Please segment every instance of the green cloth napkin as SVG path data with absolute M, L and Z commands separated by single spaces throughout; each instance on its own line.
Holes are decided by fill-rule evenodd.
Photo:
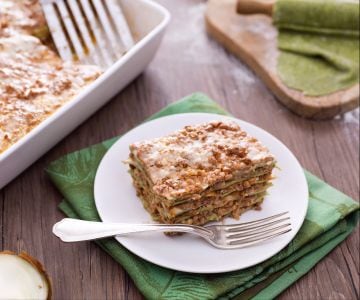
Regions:
M 359 82 L 359 34 L 360 30 L 359 19 L 360 9 L 358 0 L 347 1 L 331 0 L 277 0 L 274 11 L 273 22 L 279 28 L 278 45 L 280 52 L 277 67 L 278 74 L 283 82 L 289 87 L 302 91 L 305 95 L 318 96 L 329 94 L 353 86 Z
M 179 272 L 160 267 L 144 260 L 128 251 L 113 239 L 100 240 L 95 242 L 115 259 L 129 274 L 145 297 L 149 299 L 233 299 L 272 299 L 311 269 L 318 262 L 350 234 L 357 224 L 359 206 L 356 202 L 309 173 L 305 172 L 309 187 L 309 207 L 305 221 L 300 231 L 288 246 L 272 258 L 255 266 L 243 270 L 227 273 L 204 275 Z M 106 152 L 117 139 L 113 139 L 67 155 L 51 163 L 46 171 L 65 199 L 60 205 L 60 209 L 69 217 L 96 221 L 100 220 L 94 204 L 93 191 L 93 184 L 97 168 L 102 158 Z M 170 105 L 150 118 L 153 119 L 172 114 L 192 112 L 206 112 L 220 114 L 228 114 L 224 110 L 206 96 L 198 93 L 189 96 Z

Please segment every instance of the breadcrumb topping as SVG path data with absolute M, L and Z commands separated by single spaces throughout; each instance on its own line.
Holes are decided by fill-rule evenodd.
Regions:
M 153 190 L 159 195 L 169 199 L 181 198 L 185 195 L 199 193 L 218 182 L 229 180 L 251 170 L 255 167 L 274 164 L 274 158 L 264 146 L 256 139 L 250 136 L 233 121 L 216 121 L 194 126 L 187 126 L 183 129 L 167 136 L 146 141 L 138 142 L 130 145 L 130 151 L 134 158 L 139 161 L 153 183 Z
M 58 55 L 43 43 L 49 36 L 49 31 L 38 0 L 0 0 L 0 7 L 0 130 L 0 154 L 25 135 L 60 107 L 74 97 L 88 84 L 96 79 L 102 73 L 98 67 L 81 65 L 62 61 Z

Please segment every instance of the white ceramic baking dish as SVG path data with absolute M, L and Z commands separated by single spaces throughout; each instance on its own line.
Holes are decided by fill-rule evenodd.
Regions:
M 170 19 L 170 14 L 166 9 L 150 0 L 121 0 L 121 4 L 137 43 L 122 57 L 101 76 L 73 99 L 67 103 L 50 116 L 20 140 L 0 155 L 0 189 L 13 179 L 32 163 L 68 134 L 76 127 L 102 106 L 142 72 L 150 62 L 158 48 L 165 30 Z

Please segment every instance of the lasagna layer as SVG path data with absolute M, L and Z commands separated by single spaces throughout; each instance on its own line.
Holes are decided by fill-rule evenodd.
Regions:
M 260 208 L 272 179 L 272 171 L 275 165 L 275 159 L 264 146 L 241 130 L 235 122 L 212 122 L 195 126 L 188 126 L 181 130 L 162 138 L 137 143 L 130 145 L 129 168 L 137 194 L 141 200 L 145 209 L 150 213 L 153 219 L 162 223 L 173 224 L 177 223 L 201 225 L 211 221 L 217 221 L 227 216 L 238 218 L 241 213 L 249 209 Z
M 142 173 L 135 167 L 131 167 L 130 173 L 134 179 L 134 184 L 137 188 L 139 196 L 147 199 L 148 209 L 152 213 L 158 211 L 164 215 L 169 216 L 176 216 L 188 211 L 192 211 L 201 207 L 220 203 L 224 203 L 230 200 L 239 198 L 252 193 L 256 193 L 259 189 L 266 189 L 269 185 L 268 181 L 271 179 L 271 171 L 263 175 L 257 175 L 253 177 L 245 179 L 241 181 L 236 181 L 222 189 L 214 190 L 205 192 L 201 197 L 195 200 L 191 199 L 185 199 L 170 207 L 163 205 L 165 199 L 156 195 L 152 190 L 151 186 L 146 178 L 144 178 Z
M 99 68 L 92 66 L 86 66 L 63 62 L 54 52 L 44 45 L 35 37 L 28 35 L 19 34 L 11 37 L 0 37 L 0 92 L 1 96 L 0 103 L 0 154 L 26 134 L 33 128 L 47 118 L 52 113 L 71 99 L 81 91 L 84 87 L 97 78 L 100 74 Z
M 101 70 L 95 66 L 88 66 L 62 61 L 53 49 L 49 31 L 42 10 L 39 0 L 0 0 L 0 7 L 0 131 L 0 154 L 19 140 L 58 109 L 74 97 L 101 74 Z

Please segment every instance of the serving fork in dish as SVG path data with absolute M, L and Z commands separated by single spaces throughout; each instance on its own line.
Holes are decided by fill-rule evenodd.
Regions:
M 8 183 L 53 146 L 107 102 L 140 74 L 152 60 L 159 47 L 170 20 L 170 13 L 162 6 L 151 0 L 117 0 L 128 23 L 135 44 L 120 56 L 109 68 L 108 64 L 99 66 L 106 72 L 90 84 L 50 115 L 18 141 L 0 154 L 0 189 Z M 91 64 L 90 49 L 87 53 L 87 62 Z M 99 43 L 93 39 L 94 47 L 99 47 Z M 79 4 L 85 0 L 70 0 Z M 40 0 L 49 3 L 54 3 L 54 0 Z M 81 64 L 87 63 L 78 59 Z M 111 46 L 102 50 L 107 51 Z M 101 2 L 108 4 L 107 0 Z M 63 0 L 57 0 L 57 4 Z M 71 60 L 75 58 L 75 53 Z
M 135 44 L 131 31 L 119 1 L 115 0 L 41 0 L 41 4 L 54 42 L 58 52 L 62 59 L 66 61 L 70 61 L 74 60 L 86 64 L 93 64 L 106 69 L 111 66 L 115 62 Z
M 191 225 L 177 224 L 141 224 L 119 223 L 109 223 L 86 221 L 66 218 L 54 225 L 52 232 L 64 242 L 73 242 L 91 240 L 117 236 L 121 236 L 145 232 L 174 232 L 194 234 L 204 239 L 216 248 L 225 249 L 236 249 L 251 246 L 277 237 L 291 231 L 291 226 L 289 212 L 284 212 L 269 217 L 249 222 L 229 225 L 207 225 L 203 227 Z

